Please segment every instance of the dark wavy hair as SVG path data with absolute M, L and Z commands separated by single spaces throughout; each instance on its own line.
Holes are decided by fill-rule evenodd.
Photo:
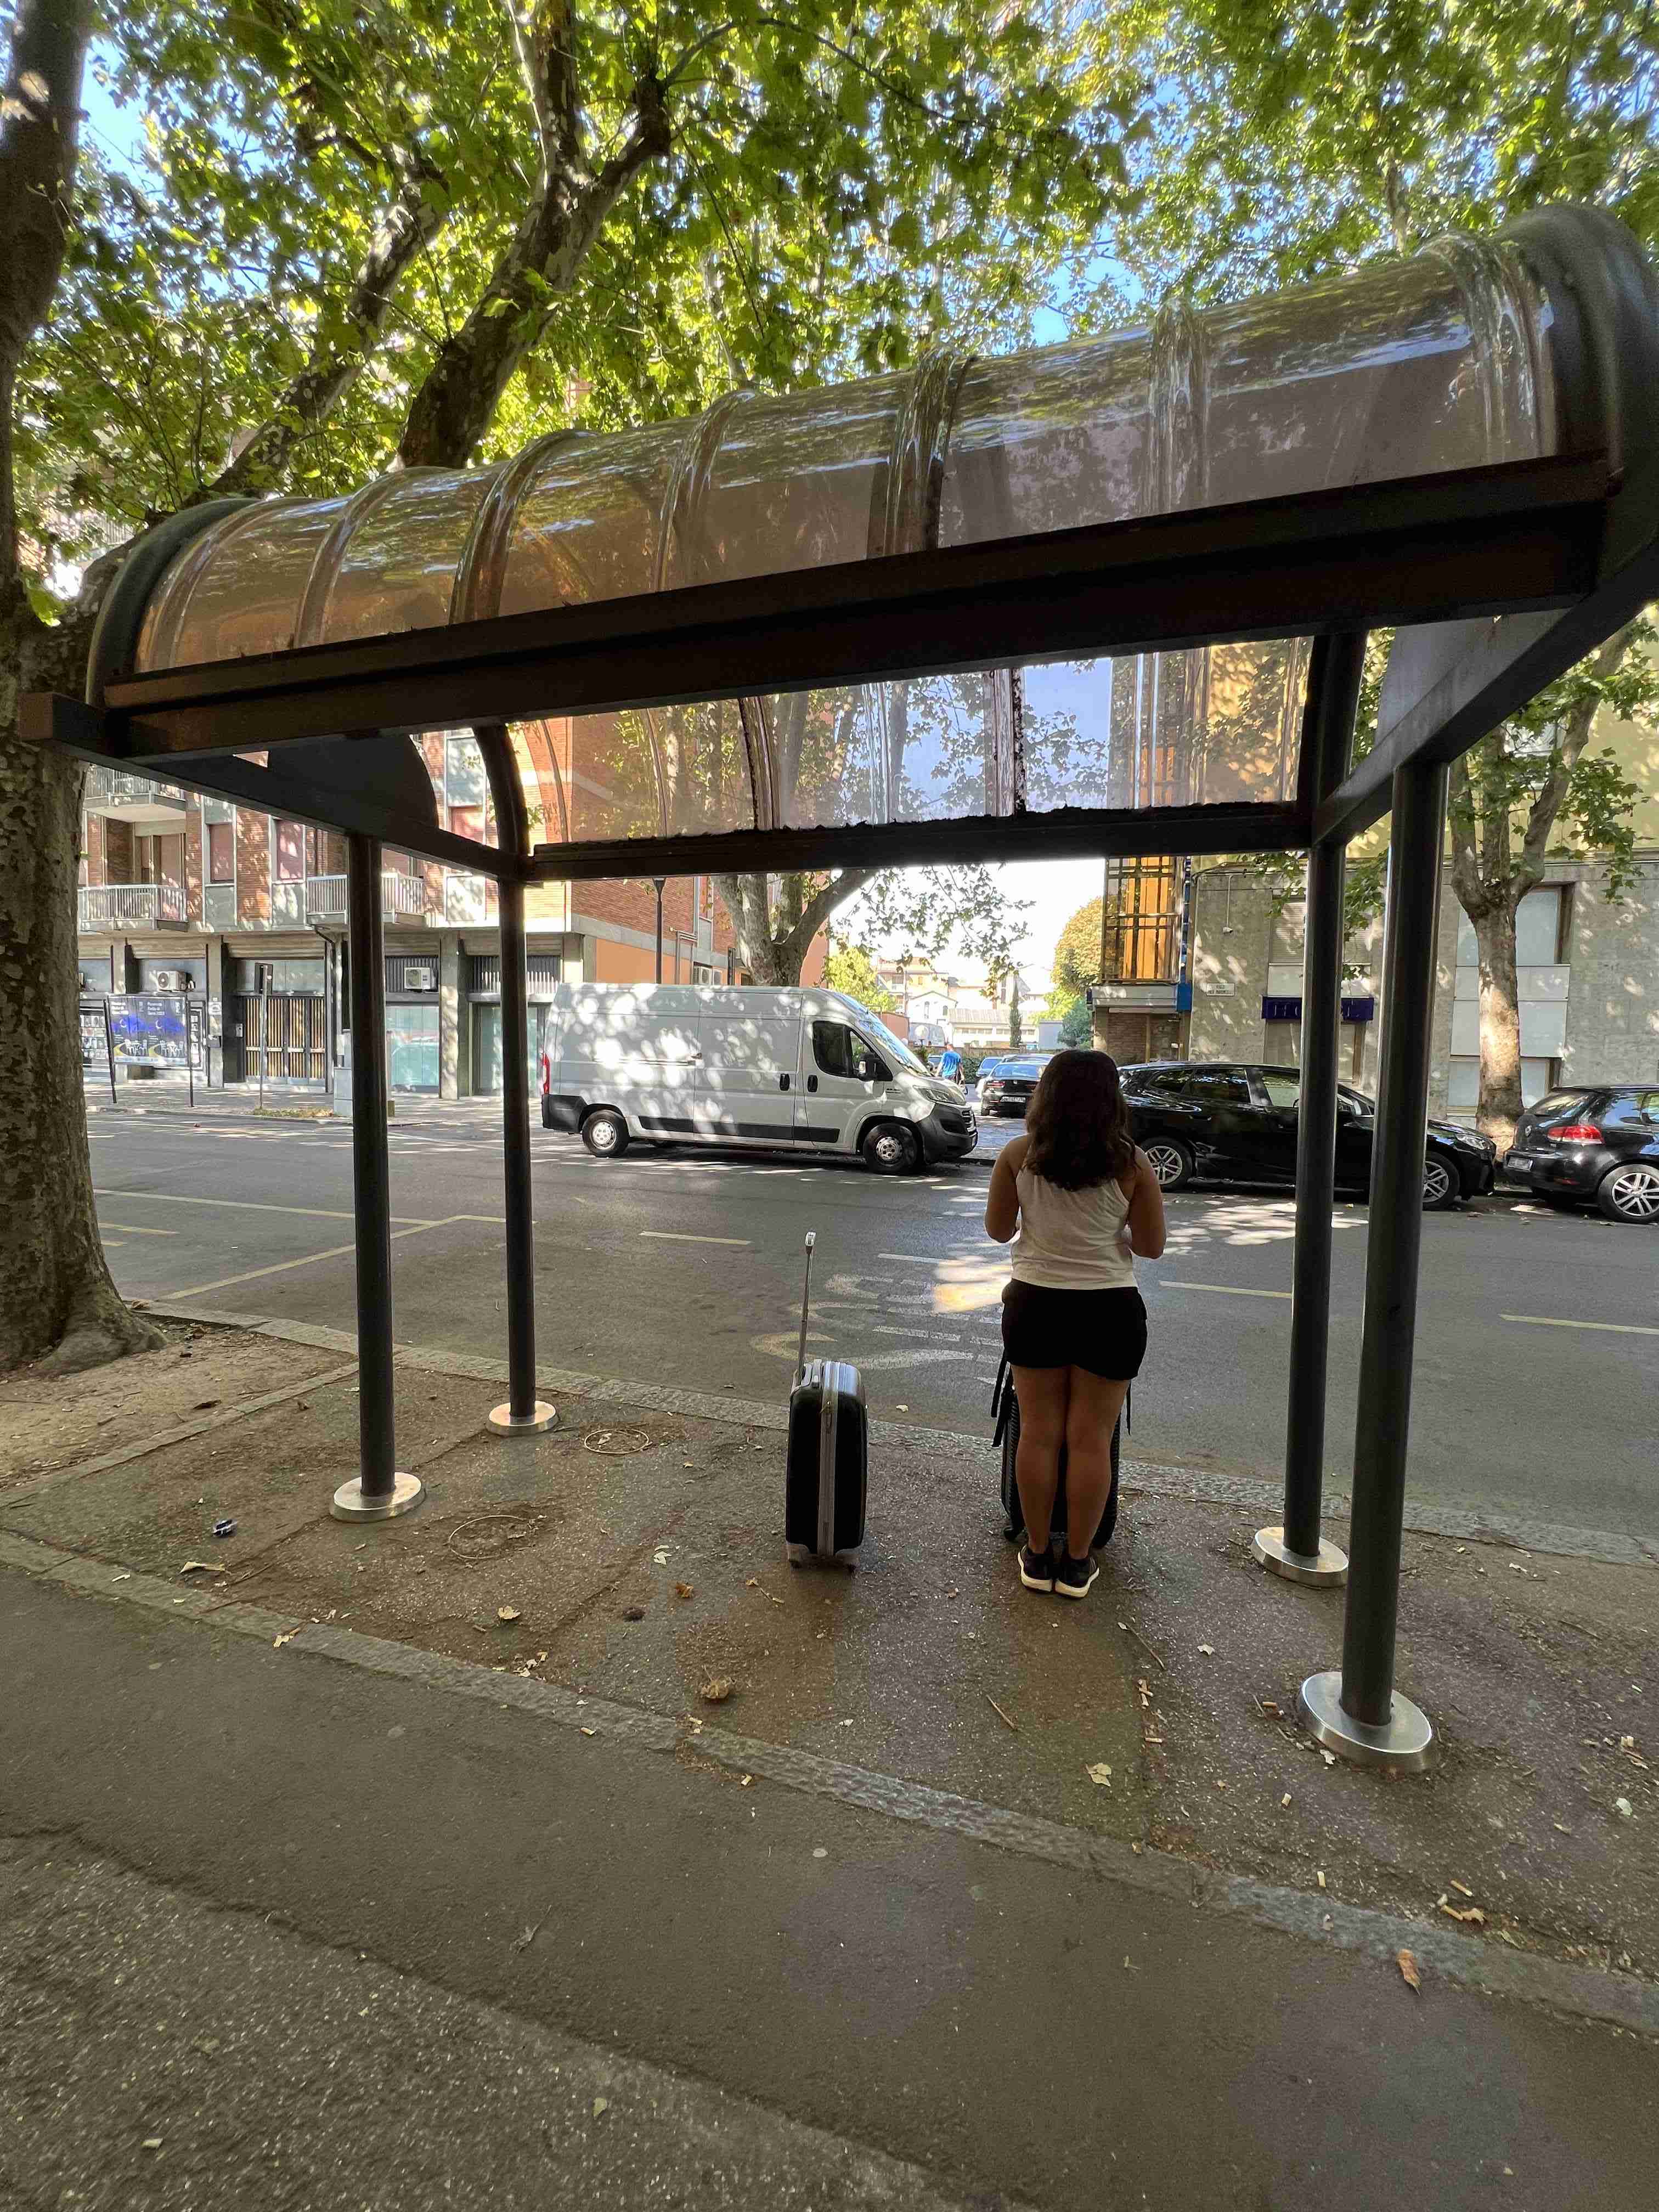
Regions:
M 1066 1048 L 1049 1060 L 1028 1107 L 1025 1119 L 1030 1141 L 1024 1165 L 1036 1174 L 1068 1191 L 1086 1188 L 1126 1175 L 1133 1160 L 1135 1149 L 1116 1063 L 1109 1054 L 1095 1050 Z

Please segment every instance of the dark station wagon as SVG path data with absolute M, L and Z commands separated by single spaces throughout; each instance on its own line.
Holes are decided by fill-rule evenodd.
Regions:
M 1524 1185 L 1548 1201 L 1566 1205 L 1597 1205 L 1607 1219 L 1633 1226 L 1659 1224 L 1659 1086 L 1582 1085 L 1553 1091 L 1524 1111 L 1516 1126 L 1516 1144 L 1503 1163 L 1505 1179 Z

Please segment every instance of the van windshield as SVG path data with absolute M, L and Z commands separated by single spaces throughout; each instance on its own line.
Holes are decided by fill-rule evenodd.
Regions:
M 888 1028 L 877 1016 L 860 1007 L 860 1024 L 869 1042 L 879 1044 L 882 1049 L 891 1054 L 901 1065 L 912 1072 L 927 1074 L 928 1071 L 926 1065 L 908 1044 Z

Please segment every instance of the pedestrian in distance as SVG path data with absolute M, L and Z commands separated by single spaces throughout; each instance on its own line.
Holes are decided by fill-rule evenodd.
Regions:
M 1139 1370 L 1146 1347 L 1146 1311 L 1134 1279 L 1133 1255 L 1158 1258 L 1165 1248 L 1163 1195 L 1149 1161 L 1134 1145 L 1116 1062 L 1100 1051 L 1066 1048 L 1048 1062 L 1027 1109 L 1025 1132 L 1001 1151 L 994 1167 L 985 1217 L 988 1236 L 1012 1247 L 1012 1278 L 1003 1294 L 1002 1337 L 1012 1373 L 1021 1422 L 1015 1473 L 1027 1532 L 1018 1559 L 1020 1581 L 1029 1589 L 1082 1599 L 1099 1572 L 1089 1545 L 1106 1504 L 1111 1477 L 1110 1439 L 1130 1383 Z M 1066 1529 L 1051 1530 L 1063 1443 L 1066 1452 Z
M 954 1045 L 947 1045 L 940 1056 L 939 1073 L 943 1079 L 954 1081 L 960 1079 L 962 1064 L 960 1055 Z

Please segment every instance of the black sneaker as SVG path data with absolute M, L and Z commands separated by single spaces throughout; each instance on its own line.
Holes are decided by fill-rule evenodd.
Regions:
M 1080 1559 L 1073 1559 L 1068 1553 L 1062 1553 L 1054 1570 L 1054 1577 L 1052 1586 L 1056 1593 L 1073 1599 L 1080 1599 L 1085 1596 L 1099 1572 L 1098 1562 L 1091 1553 Z
M 1022 1545 L 1018 1557 L 1019 1579 L 1026 1589 L 1045 1593 L 1052 1592 L 1055 1587 L 1055 1571 L 1053 1540 L 1042 1554 L 1035 1553 L 1028 1543 Z

